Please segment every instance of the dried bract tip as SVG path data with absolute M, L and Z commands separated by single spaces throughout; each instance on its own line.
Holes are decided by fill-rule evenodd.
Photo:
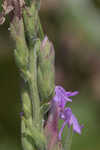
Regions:
M 5 20 L 5 16 L 11 12 L 13 12 L 13 17 L 17 16 L 19 19 L 21 18 L 22 14 L 22 9 L 25 4 L 24 0 L 4 0 L 2 6 L 3 10 L 0 16 L 0 24 L 3 24 Z

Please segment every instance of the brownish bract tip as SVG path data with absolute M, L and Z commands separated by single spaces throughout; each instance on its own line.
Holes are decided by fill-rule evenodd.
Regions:
M 3 24 L 5 20 L 5 16 L 8 14 L 14 14 L 10 16 L 13 17 L 11 18 L 18 17 L 20 20 L 22 16 L 22 9 L 25 4 L 24 0 L 4 0 L 2 6 L 3 10 L 0 16 L 0 24 Z

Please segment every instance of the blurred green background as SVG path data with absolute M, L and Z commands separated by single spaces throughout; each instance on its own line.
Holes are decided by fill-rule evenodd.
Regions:
M 77 117 L 80 123 L 85 125 L 81 136 L 75 134 L 73 135 L 72 150 L 100 150 L 100 66 L 100 5 L 100 1 L 98 0 L 42 0 L 40 14 L 42 24 L 45 32 L 49 37 L 49 38 L 54 44 L 56 56 L 56 62 L 55 60 L 56 68 L 56 84 L 59 84 L 65 87 L 66 90 L 77 90 L 81 93 L 79 95 L 73 98 L 72 108 L 73 112 Z M 18 70 L 16 67 L 14 59 L 13 54 L 14 45 L 9 32 L 9 23 L 7 22 L 2 26 L 0 26 L 0 150 L 21 150 L 20 133 L 20 118 L 19 114 L 21 110 L 20 90 L 21 86 L 21 80 L 19 76 Z M 66 130 L 64 133 L 66 134 Z

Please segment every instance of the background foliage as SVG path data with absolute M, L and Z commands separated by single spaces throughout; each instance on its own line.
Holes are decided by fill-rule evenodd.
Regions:
M 100 18 L 100 2 L 97 0 L 84 0 L 84 2 L 81 0 L 61 0 L 43 0 L 42 6 L 40 12 L 41 19 L 45 33 L 48 35 L 53 42 L 55 46 L 56 56 L 56 83 L 64 86 L 68 90 L 77 90 L 81 93 L 73 99 L 72 109 L 81 124 L 83 123 L 85 127 L 81 136 L 77 135 L 73 135 L 72 150 L 100 150 L 100 117 L 100 72 L 100 47 L 99 43 L 100 35 Z M 3 26 L 0 26 L 0 150 L 21 150 L 20 137 L 20 118 L 19 114 L 21 110 L 20 87 L 22 86 L 20 82 L 20 78 L 14 61 L 13 54 L 13 50 L 14 46 L 8 30 L 9 26 L 8 20 Z M 0 11 L 1 9 L 1 0 L 0 2 Z M 66 128 L 64 133 L 68 132 Z

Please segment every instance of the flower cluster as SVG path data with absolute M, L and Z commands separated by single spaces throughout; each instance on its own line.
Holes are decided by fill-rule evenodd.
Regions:
M 81 134 L 81 130 L 83 126 L 79 125 L 78 121 L 77 120 L 77 119 L 72 112 L 71 108 L 69 107 L 65 107 L 67 102 L 72 102 L 72 99 L 68 97 L 73 96 L 74 96 L 78 94 L 78 93 L 77 91 L 73 92 L 68 92 L 64 90 L 61 86 L 56 86 L 55 89 L 55 96 L 53 98 L 52 102 L 55 103 L 55 104 L 58 108 L 58 115 L 59 119 L 65 120 L 64 121 L 64 123 L 63 123 L 59 133 L 59 140 L 61 140 L 61 136 L 64 128 L 67 123 L 69 129 L 72 125 L 73 127 L 73 131 L 79 133 L 77 134 Z

